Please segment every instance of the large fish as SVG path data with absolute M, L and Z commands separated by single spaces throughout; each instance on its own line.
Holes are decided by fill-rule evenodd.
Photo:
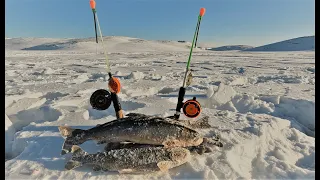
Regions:
M 181 121 L 181 122 L 167 118 L 137 114 L 132 114 L 127 117 L 119 119 L 103 124 L 99 125 L 87 130 L 75 129 L 65 126 L 60 126 L 59 130 L 62 136 L 66 137 L 61 153 L 62 155 L 70 152 L 73 145 L 79 145 L 89 140 L 94 140 L 100 142 L 130 142 L 142 144 L 158 145 L 162 145 L 165 147 L 178 147 L 199 146 L 203 141 L 203 136 L 189 126 L 193 124 L 188 121 Z
M 127 142 L 111 142 L 113 143 L 109 143 L 106 145 L 104 150 L 107 151 L 119 149 L 131 149 L 137 148 L 156 147 L 163 147 L 162 145 L 158 145 L 142 144 Z M 183 147 L 187 149 L 192 153 L 193 153 L 201 155 L 205 153 L 208 153 L 213 152 L 212 146 L 213 144 L 209 142 L 207 138 L 204 138 L 204 142 L 200 145 L 199 146 L 195 146 Z
M 180 147 L 167 148 L 161 147 L 152 147 L 132 148 L 116 149 L 108 151 L 96 153 L 97 154 L 89 154 L 81 149 L 79 146 L 73 145 L 71 151 L 73 154 L 71 160 L 68 161 L 65 166 L 65 169 L 69 170 L 74 169 L 81 166 L 86 164 L 93 165 L 93 170 L 97 171 L 101 170 L 106 171 L 117 171 L 120 173 L 130 173 L 149 172 L 153 172 L 160 171 L 165 172 L 174 167 L 180 166 L 190 160 L 190 152 L 188 149 Z

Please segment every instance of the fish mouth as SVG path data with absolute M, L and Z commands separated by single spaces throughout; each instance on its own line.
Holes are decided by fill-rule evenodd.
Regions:
M 65 149 L 62 149 L 61 154 L 62 155 L 64 155 L 68 153 L 69 152 L 71 152 Z
M 61 153 L 61 155 L 64 155 L 70 152 L 71 152 L 72 146 L 72 145 L 67 144 L 64 142 Z

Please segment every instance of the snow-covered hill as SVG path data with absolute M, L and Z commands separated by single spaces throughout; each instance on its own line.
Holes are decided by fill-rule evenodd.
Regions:
M 274 43 L 245 50 L 248 51 L 314 51 L 315 49 L 315 36 L 304 36 L 306 37 L 301 37 L 287 40 Z
M 244 50 L 248 49 L 253 48 L 252 46 L 242 45 L 230 45 L 228 46 L 224 46 L 213 48 L 207 48 L 207 50 L 220 51 L 225 51 L 240 50 Z

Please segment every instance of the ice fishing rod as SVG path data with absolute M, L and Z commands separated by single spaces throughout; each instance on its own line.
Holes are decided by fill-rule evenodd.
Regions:
M 94 0 L 90 0 L 90 6 L 92 10 L 93 14 L 94 22 L 94 26 L 96 41 L 97 44 L 98 42 L 97 28 L 96 25 L 96 14 L 95 16 L 96 12 L 95 8 L 96 4 Z
M 196 36 L 195 43 L 194 47 L 198 47 L 197 46 L 198 35 L 200 30 L 200 25 L 201 21 L 202 20 L 198 21 L 196 29 L 196 33 L 197 31 Z
M 179 91 L 178 100 L 176 108 L 176 111 L 174 115 L 174 119 L 179 119 L 180 115 L 181 109 L 183 109 L 183 113 L 188 117 L 193 118 L 195 118 L 200 115 L 201 111 L 201 107 L 200 103 L 196 100 L 196 96 L 192 99 L 185 102 L 184 101 L 183 103 L 186 90 L 185 87 L 189 85 L 190 85 L 192 76 L 190 70 L 190 64 L 193 50 L 194 46 L 195 45 L 198 38 L 198 35 L 202 18 L 205 13 L 205 8 L 201 8 L 199 13 L 198 18 L 197 24 L 192 43 L 189 56 L 187 63 L 186 70 L 184 78 L 182 87 L 180 87 Z
M 96 7 L 96 3 L 94 0 L 90 0 L 90 6 L 92 10 L 94 19 L 94 23 L 96 39 L 96 43 L 98 44 L 98 40 L 97 25 L 99 32 L 101 41 L 103 46 L 105 58 L 106 60 L 107 72 L 109 77 L 108 84 L 109 91 L 108 91 L 104 89 L 99 89 L 94 92 L 91 96 L 90 99 L 90 103 L 93 108 L 99 110 L 105 110 L 109 108 L 112 102 L 113 104 L 117 119 L 122 118 L 124 117 L 123 113 L 119 99 L 117 95 L 120 92 L 121 86 L 120 82 L 118 78 L 112 76 L 110 68 L 110 64 L 107 55 L 106 48 L 104 44 L 102 33 L 97 14 Z

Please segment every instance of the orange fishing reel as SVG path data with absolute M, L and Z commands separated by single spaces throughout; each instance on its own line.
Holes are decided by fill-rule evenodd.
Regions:
M 188 100 L 185 102 L 183 104 L 182 108 L 184 115 L 190 118 L 195 118 L 199 116 L 202 110 L 200 103 L 196 100 L 196 97 L 192 98 L 194 99 Z
M 93 108 L 99 110 L 105 110 L 109 108 L 111 104 L 112 101 L 116 101 L 114 100 L 112 99 L 115 99 L 113 95 L 112 97 L 112 94 L 117 94 L 119 93 L 121 89 L 121 85 L 119 79 L 111 76 L 108 83 L 109 91 L 108 91 L 104 89 L 99 89 L 94 92 L 91 96 L 90 99 L 90 103 L 92 107 Z M 115 100 L 118 101 L 117 99 Z

